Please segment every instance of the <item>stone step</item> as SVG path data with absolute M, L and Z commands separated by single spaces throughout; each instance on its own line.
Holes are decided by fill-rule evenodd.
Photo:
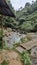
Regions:
M 24 47 L 19 46 L 15 48 L 17 49 L 16 50 L 20 53 L 23 53 L 21 52 L 26 51 L 26 49 L 22 48 Z
M 32 39 L 32 40 L 26 43 L 25 43 L 19 45 L 21 46 L 27 50 L 29 50 L 36 46 L 37 46 L 37 39 Z

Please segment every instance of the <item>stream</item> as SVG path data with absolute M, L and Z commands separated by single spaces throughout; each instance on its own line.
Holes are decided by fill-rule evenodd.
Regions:
M 12 47 L 13 45 L 14 44 L 20 42 L 21 38 L 23 38 L 27 36 L 25 34 L 21 34 L 16 32 L 10 32 L 12 33 L 8 33 L 8 35 L 3 37 L 3 39 L 5 42 L 5 43 L 8 47 Z

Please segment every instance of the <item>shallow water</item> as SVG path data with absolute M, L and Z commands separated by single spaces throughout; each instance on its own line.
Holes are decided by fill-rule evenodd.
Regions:
M 10 47 L 14 44 L 20 42 L 20 40 L 21 38 L 27 36 L 23 34 L 22 35 L 16 32 L 13 33 L 11 33 L 8 37 L 6 36 L 3 38 L 5 42 L 6 45 Z

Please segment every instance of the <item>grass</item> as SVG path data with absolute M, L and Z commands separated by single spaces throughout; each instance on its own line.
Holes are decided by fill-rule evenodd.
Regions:
M 14 49 L 20 45 L 20 42 L 17 42 L 19 43 L 15 43 L 13 46 L 13 50 Z
M 5 61 L 5 60 L 0 64 L 3 65 L 9 65 L 8 61 Z
M 27 51 L 23 52 L 22 51 L 21 58 L 21 59 L 24 65 L 31 65 L 32 61 L 31 63 L 31 58 L 29 52 Z

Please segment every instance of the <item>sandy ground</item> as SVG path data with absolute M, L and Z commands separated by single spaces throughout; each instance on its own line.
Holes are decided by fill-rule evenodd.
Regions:
M 0 51 L 0 63 L 2 63 L 4 59 L 5 60 L 9 62 L 9 65 L 22 65 L 22 62 L 20 61 L 20 57 L 18 53 L 14 51 L 4 50 L 2 51 Z

